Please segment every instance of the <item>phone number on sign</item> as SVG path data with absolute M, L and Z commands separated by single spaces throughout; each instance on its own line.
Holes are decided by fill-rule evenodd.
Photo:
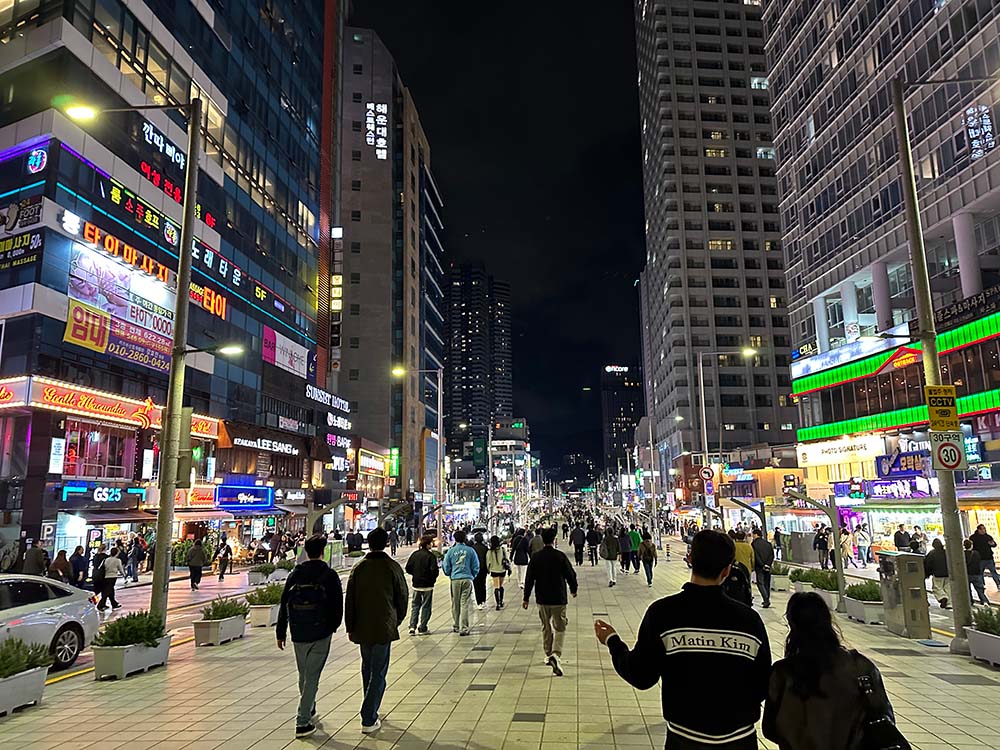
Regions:
M 135 346 L 125 341 L 113 340 L 108 343 L 107 353 L 127 361 L 138 363 L 162 372 L 169 372 L 169 358 Z

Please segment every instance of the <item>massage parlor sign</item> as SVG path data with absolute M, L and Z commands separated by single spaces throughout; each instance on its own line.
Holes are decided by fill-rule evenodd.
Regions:
M 30 387 L 30 405 L 38 407 L 131 424 L 144 429 L 160 429 L 162 425 L 162 408 L 154 404 L 150 398 L 140 401 L 39 377 L 32 377 Z M 218 420 L 194 414 L 192 421 L 191 434 L 199 437 L 218 438 Z

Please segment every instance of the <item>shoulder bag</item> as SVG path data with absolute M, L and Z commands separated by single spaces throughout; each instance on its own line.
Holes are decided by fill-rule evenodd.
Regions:
M 862 697 L 862 705 L 865 713 L 862 721 L 860 742 L 857 746 L 857 750 L 912 750 L 911 746 L 894 723 L 893 719 L 882 709 L 876 704 L 872 679 L 870 675 L 863 675 L 857 678 L 857 683 Z

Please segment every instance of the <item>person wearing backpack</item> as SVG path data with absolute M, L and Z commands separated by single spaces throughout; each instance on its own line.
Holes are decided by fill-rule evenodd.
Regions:
M 742 563 L 734 559 L 729 574 L 722 582 L 721 586 L 724 594 L 736 601 L 751 608 L 753 602 L 750 572 Z
M 287 635 L 290 628 L 299 681 L 300 698 L 296 718 L 295 738 L 307 737 L 315 732 L 316 696 L 320 677 L 328 657 L 332 635 L 340 626 L 343 618 L 343 598 L 340 578 L 322 559 L 327 541 L 321 534 L 306 539 L 305 548 L 308 559 L 294 568 L 286 579 L 279 608 L 276 635 L 278 649 L 284 650 Z
M 780 750 L 813 750 L 818 747 L 833 750 L 876 747 L 909 750 L 910 746 L 895 727 L 893 711 L 878 669 L 868 658 L 843 646 L 828 607 L 818 593 L 794 593 L 788 601 L 786 616 L 789 627 L 784 658 L 773 665 L 764 710 L 762 730 L 765 737 L 778 745 Z
M 226 571 L 227 572 L 233 556 L 233 551 L 227 540 L 225 533 L 221 535 L 219 546 L 216 550 L 212 561 L 218 560 L 219 582 L 223 582 Z
M 409 594 L 403 570 L 397 562 L 385 552 L 389 536 L 384 528 L 378 527 L 368 534 L 369 553 L 353 567 L 348 580 L 345 603 L 345 623 L 350 641 L 359 645 L 364 696 L 360 712 L 362 734 L 375 733 L 381 726 L 379 711 L 385 690 L 392 642 L 399 639 L 399 627 L 406 617 Z
M 609 525 L 605 530 L 605 535 L 603 540 L 599 546 L 599 556 L 606 562 L 608 574 L 608 586 L 612 587 L 616 585 L 616 567 L 617 561 L 621 553 L 621 547 L 619 541 L 612 528 Z
M 657 564 L 657 553 L 656 548 L 651 540 L 651 536 L 648 532 L 644 532 L 642 536 L 642 540 L 638 546 L 637 555 L 643 566 L 647 581 L 648 587 L 652 587 L 653 573 L 653 566 Z

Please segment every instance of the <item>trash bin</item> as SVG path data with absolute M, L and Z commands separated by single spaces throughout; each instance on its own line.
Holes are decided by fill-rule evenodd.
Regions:
M 914 639 L 929 639 L 931 635 L 929 615 L 929 606 L 926 594 L 923 555 L 884 550 L 878 553 L 878 566 L 886 627 L 891 632 L 904 637 Z

